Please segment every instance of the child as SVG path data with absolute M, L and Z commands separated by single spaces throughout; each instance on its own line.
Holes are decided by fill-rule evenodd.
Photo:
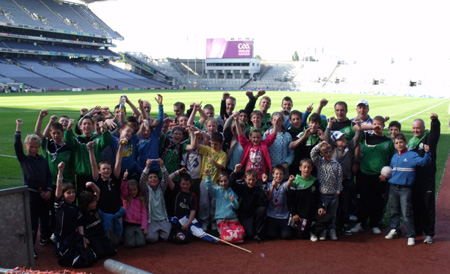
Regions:
M 362 136 L 362 132 L 360 120 L 358 117 L 353 120 L 357 127 L 356 133 L 352 140 L 347 143 L 344 132 L 338 131 L 330 132 L 336 119 L 335 117 L 329 117 L 328 125 L 325 131 L 325 139 L 332 147 L 332 157 L 341 165 L 343 172 L 343 189 L 339 197 L 338 222 L 345 230 L 347 234 L 351 234 L 351 231 L 349 230 L 350 206 L 351 201 L 356 201 L 356 195 L 351 195 L 354 191 L 354 186 L 352 170 L 352 160 L 355 150 L 359 145 L 360 140 Z
M 49 225 L 49 212 L 52 206 L 50 200 L 53 191 L 52 178 L 48 163 L 42 156 L 38 154 L 39 148 L 41 144 L 41 138 L 35 134 L 27 135 L 24 141 L 25 148 L 27 152 L 27 156 L 24 152 L 21 139 L 21 131 L 22 119 L 16 119 L 16 128 L 14 146 L 15 152 L 23 173 L 23 179 L 24 185 L 28 187 L 29 193 L 29 197 L 33 245 L 35 244 L 37 237 L 37 229 L 40 228 L 40 243 L 45 243 L 50 242 L 51 231 Z M 37 257 L 36 251 L 34 252 L 35 259 Z
M 331 218 L 330 214 L 326 214 L 326 211 L 320 199 L 319 182 L 311 173 L 313 169 L 313 163 L 311 159 L 307 158 L 301 160 L 299 168 L 302 174 L 296 176 L 288 193 L 287 199 L 288 207 L 296 228 L 295 232 L 295 236 L 299 238 L 305 238 L 309 237 L 312 242 L 318 241 L 317 235 L 321 235 L 326 229 L 331 222 Z
M 148 220 L 147 229 L 148 233 L 146 237 L 146 242 L 155 243 L 160 239 L 163 241 L 167 241 L 169 237 L 171 229 L 171 225 L 168 218 L 164 197 L 165 192 L 169 183 L 168 174 L 161 157 L 158 161 L 161 171 L 163 175 L 161 180 L 159 179 L 157 171 L 150 171 L 150 167 L 152 163 L 152 159 L 147 159 L 145 168 L 142 173 L 140 180 L 140 187 L 148 212 Z
M 227 169 L 231 172 L 233 171 L 235 166 L 241 162 L 242 156 L 244 152 L 241 144 L 239 143 L 238 138 L 237 131 L 236 127 L 239 126 L 243 132 L 245 129 L 245 125 L 241 120 L 234 118 L 239 116 L 239 112 L 234 112 L 226 121 L 224 127 L 224 143 L 223 148 L 227 155 Z
M 280 129 L 278 125 L 278 120 L 281 117 L 277 116 L 274 119 L 275 123 L 275 126 L 273 131 L 265 140 L 261 140 L 262 136 L 261 131 L 257 130 L 253 130 L 250 134 L 250 141 L 245 137 L 242 131 L 241 127 L 236 127 L 236 129 L 239 141 L 244 150 L 243 156 L 241 162 L 242 167 L 243 165 L 245 172 L 251 169 L 256 171 L 258 176 L 257 180 L 261 180 L 262 173 L 265 173 L 272 168 L 269 154 L 268 149 L 274 142 L 276 138 L 277 134 Z
M 180 127 L 175 127 L 172 131 L 172 136 L 171 140 L 165 138 L 164 144 L 162 144 L 162 148 L 160 152 L 160 157 L 164 160 L 164 164 L 168 171 L 168 173 L 172 173 L 179 169 L 180 164 L 182 156 L 185 151 L 189 151 L 195 148 L 194 146 L 186 142 L 182 142 L 184 135 L 184 129 Z M 178 183 L 179 179 L 177 176 L 174 181 Z M 191 135 L 191 142 L 193 142 L 193 136 Z M 194 133 L 190 130 L 192 135 Z
M 180 101 L 176 102 L 175 102 L 173 106 L 173 110 L 175 118 L 174 122 L 169 125 L 169 129 L 173 129 L 175 127 L 179 126 L 179 122 L 178 120 L 181 115 L 185 114 L 185 104 L 182 102 L 178 102 Z
M 147 209 L 139 187 L 139 183 L 135 180 L 128 180 L 128 172 L 125 171 L 121 185 L 121 197 L 123 202 L 123 206 L 126 212 L 123 221 L 124 230 L 123 234 L 124 238 L 124 246 L 128 248 L 145 246 L 145 238 L 148 233 L 147 228 L 148 220 Z
M 400 220 L 403 220 L 407 230 L 406 235 L 408 239 L 407 244 L 409 246 L 415 245 L 415 232 L 413 219 L 412 196 L 412 186 L 415 180 L 415 170 L 417 166 L 428 166 L 431 162 L 431 158 L 430 147 L 426 144 L 424 145 L 425 155 L 423 158 L 415 152 L 409 151 L 406 146 L 407 143 L 406 138 L 403 134 L 397 134 L 394 139 L 394 143 L 397 153 L 392 157 L 390 165 L 392 169 L 392 175 L 388 181 L 390 185 L 389 191 L 390 213 L 391 213 L 390 220 L 390 232 L 384 237 L 387 239 L 392 239 L 400 234 Z M 384 181 L 389 178 L 384 178 L 384 176 L 380 174 L 380 180 Z
M 242 178 L 243 170 L 241 173 L 242 165 L 238 164 L 235 168 L 233 173 L 230 176 L 230 186 L 232 189 L 238 196 L 240 200 L 240 205 L 238 211 L 238 218 L 240 223 L 244 228 L 246 239 L 253 239 L 258 242 L 261 242 L 264 236 L 267 203 L 267 199 L 263 189 L 259 186 L 257 186 L 258 176 L 254 170 L 245 171 L 244 178 L 245 183 L 237 183 L 238 179 Z
M 163 98 L 159 93 L 156 100 L 158 104 L 158 125 L 152 129 L 150 125 L 148 120 L 144 120 L 144 129 L 142 135 L 139 139 L 137 146 L 137 155 L 138 169 L 140 174 L 145 167 L 146 161 L 148 159 L 158 159 L 159 157 L 158 145 L 159 139 L 163 124 L 163 113 L 164 115 L 163 106 Z M 150 168 L 152 170 L 159 170 L 159 166 L 155 161 Z
M 112 244 L 115 245 L 121 241 L 122 227 L 121 217 L 126 213 L 122 206 L 122 202 L 120 194 L 121 189 L 120 172 L 120 168 L 122 160 L 123 150 L 124 145 L 120 144 L 114 169 L 113 172 L 111 163 L 107 161 L 102 161 L 97 165 L 93 149 L 94 149 L 94 142 L 92 141 L 85 146 L 88 147 L 91 166 L 92 177 L 96 183 L 96 186 L 102 191 L 102 196 L 98 198 L 98 208 L 102 215 L 102 221 L 104 225 L 104 229 L 108 238 L 111 239 Z
M 215 198 L 215 219 L 219 235 L 221 234 L 220 223 L 223 221 L 231 221 L 233 222 L 238 221 L 236 211 L 239 207 L 238 197 L 229 186 L 229 175 L 224 172 L 220 173 L 219 180 L 219 186 L 214 186 L 212 180 L 211 174 L 208 168 L 204 170 L 207 177 L 206 182 L 206 187 L 209 194 Z
M 262 120 L 263 116 L 261 112 L 257 110 L 252 112 L 251 112 L 250 116 L 251 126 L 247 127 L 246 126 L 245 135 L 248 139 L 250 134 L 250 133 L 255 130 L 262 132 Z M 239 117 L 240 117 L 241 120 L 241 114 Z
M 271 125 L 271 115 L 267 112 L 270 108 L 271 104 L 271 99 L 267 96 L 263 96 L 259 103 L 259 110 L 262 116 L 261 125 L 261 130 L 264 131 L 270 127 Z M 247 104 L 245 108 L 246 113 L 250 113 L 254 110 L 257 99 L 261 96 L 265 94 L 265 90 L 259 90 L 256 96 L 253 96 L 253 92 L 251 91 L 247 91 L 246 93 L 249 98 L 249 102 Z
M 102 150 L 109 146 L 111 139 L 111 134 L 107 129 L 106 125 L 102 122 L 100 122 L 103 132 L 101 136 L 93 135 L 94 122 L 91 117 L 86 115 L 87 116 L 82 117 L 79 122 L 82 135 L 75 137 L 72 130 L 72 127 L 75 121 L 72 118 L 69 122 L 68 127 L 64 133 L 64 139 L 68 147 L 74 150 L 74 169 L 76 176 L 77 193 L 80 193 L 85 187 L 85 183 L 92 180 L 91 165 L 89 161 L 89 152 L 86 144 L 91 141 L 94 141 L 94 151 L 96 159 L 100 159 L 100 154 Z
M 388 130 L 389 134 L 393 142 L 394 142 L 394 139 L 397 134 L 401 133 L 401 126 L 400 122 L 396 121 L 392 121 L 389 123 Z
M 323 138 L 323 132 L 320 128 L 321 123 L 322 119 L 319 114 L 314 113 L 309 116 L 309 127 L 297 136 L 289 145 L 289 149 L 298 151 L 299 158 L 302 159 L 311 157 L 311 151 Z M 315 174 L 315 171 L 312 172 Z
M 43 140 L 41 145 L 44 152 L 44 156 L 49 164 L 50 170 L 52 174 L 52 178 L 53 184 L 56 184 L 56 180 L 58 172 L 58 165 L 60 162 L 64 162 L 66 167 L 64 170 L 63 178 L 64 182 L 70 183 L 74 183 L 74 180 L 72 172 L 72 150 L 65 144 L 64 139 L 64 128 L 62 124 L 58 123 L 49 123 L 49 131 L 51 138 L 47 138 L 41 131 L 41 127 L 43 118 L 49 114 L 48 110 L 41 110 L 36 123 L 35 130 L 35 134 L 39 136 Z
M 370 228 L 373 234 L 382 234 L 379 228 L 379 224 L 382 219 L 385 202 L 384 198 L 387 186 L 386 182 L 380 181 L 380 172 L 383 167 L 389 165 L 390 160 L 395 152 L 395 148 L 391 139 L 383 134 L 384 125 L 384 118 L 376 115 L 373 119 L 372 133 L 365 132 L 363 142 L 361 146 L 360 172 L 356 175 L 356 186 L 358 198 L 358 223 L 350 230 L 354 233 L 365 229 Z M 369 226 L 366 225 L 369 220 Z
M 55 201 L 56 223 L 55 230 L 56 254 L 61 258 L 57 261 L 62 266 L 85 267 L 92 265 L 95 261 L 96 257 L 90 248 L 88 248 L 88 241 L 84 234 L 84 229 L 82 221 L 82 216 L 79 208 L 75 204 L 76 193 L 74 185 L 70 183 L 63 183 L 63 173 L 65 166 L 65 162 L 60 162 L 58 165 L 58 171 L 55 195 Z
M 92 182 L 87 182 L 85 186 L 85 190 L 80 193 L 78 197 L 79 201 L 79 205 L 81 209 L 82 214 L 82 218 L 84 226 L 84 234 L 90 247 L 92 248 L 96 255 L 98 260 L 105 257 L 114 255 L 118 252 L 112 245 L 110 240 L 106 237 L 104 229 L 102 222 L 101 214 L 98 209 L 97 204 L 98 200 L 100 197 L 100 189 Z
M 118 150 L 119 145 L 123 145 L 123 155 L 121 167 L 120 167 L 122 171 L 128 170 L 130 176 L 137 176 L 138 173 L 139 175 L 141 170 L 137 161 L 137 146 L 139 138 L 141 137 L 144 130 L 144 124 L 142 124 L 139 130 L 135 135 L 135 128 L 133 123 L 127 122 L 120 128 L 119 133 L 119 138 L 113 137 L 111 144 L 112 150 L 116 155 Z
M 291 136 L 291 140 L 293 140 L 304 130 L 304 126 L 302 126 L 303 118 L 302 119 L 303 114 L 299 111 L 298 110 L 294 110 L 290 112 L 289 117 L 289 127 L 288 125 L 287 131 Z M 298 173 L 299 169 L 298 169 L 300 162 L 301 158 L 300 157 L 300 151 L 298 150 L 293 150 L 294 156 L 292 163 L 289 167 L 289 174 L 294 175 Z
M 174 205 L 172 214 L 168 214 L 171 216 L 176 217 L 176 218 L 172 224 L 170 239 L 176 243 L 188 243 L 190 240 L 190 236 L 187 232 L 193 221 L 194 221 L 198 206 L 197 205 L 197 198 L 196 194 L 190 191 L 192 181 L 191 177 L 186 173 L 186 168 L 182 168 L 169 175 L 169 188 L 173 191 L 174 197 Z M 180 180 L 179 184 L 175 184 L 172 179 L 181 173 Z M 185 217 L 187 218 L 186 224 L 182 225 L 177 221 Z
M 287 204 L 287 193 L 295 177 L 291 174 L 287 182 L 283 182 L 285 175 L 285 167 L 281 165 L 277 165 L 272 170 L 272 175 L 273 179 L 267 194 L 268 203 L 266 225 L 268 238 L 277 238 L 288 239 L 292 238 L 292 231 L 288 224 L 289 216 L 289 212 Z M 267 182 L 267 175 L 263 175 L 263 183 Z
M 68 116 L 64 115 L 62 115 L 59 120 L 58 122 L 62 125 L 64 130 L 66 130 L 68 126 L 70 118 Z
M 332 146 L 325 141 L 322 141 L 321 143 L 315 146 L 311 152 L 311 158 L 317 169 L 318 179 L 320 187 L 320 198 L 327 212 L 331 215 L 332 221 L 328 228 L 329 236 L 331 240 L 337 240 L 336 233 L 336 218 L 339 201 L 338 197 L 343 188 L 342 184 L 343 176 L 342 167 L 336 160 L 332 158 Z M 320 240 L 325 240 L 325 233 L 320 234 Z
M 206 188 L 206 174 L 203 172 L 208 168 L 211 174 L 213 182 L 217 182 L 220 174 L 220 171 L 225 168 L 226 162 L 226 154 L 221 149 L 223 141 L 223 137 L 221 133 L 215 131 L 211 136 L 210 146 L 199 145 L 198 149 L 198 153 L 202 156 L 202 163 L 201 174 L 203 174 L 201 183 L 200 184 L 200 205 L 199 212 L 198 216 L 202 225 L 202 229 L 206 230 L 209 224 L 211 224 L 212 231 L 216 229 L 216 225 L 214 221 L 214 209 L 215 205 L 214 198 L 210 196 Z
M 284 125 L 286 129 L 287 128 L 290 126 L 289 122 L 290 118 L 290 114 L 293 106 L 293 101 L 291 97 L 287 96 L 286 96 L 282 99 L 282 103 L 281 105 L 282 109 L 281 112 L 283 115 L 283 127 Z
M 277 165 L 281 165 L 285 168 L 285 172 L 283 172 L 287 180 L 289 174 L 288 167 L 292 164 L 294 156 L 294 151 L 289 149 L 289 145 L 292 140 L 291 136 L 282 125 L 283 123 L 283 115 L 279 112 L 273 112 L 271 123 L 281 129 L 281 130 L 277 132 L 276 138 L 273 144 L 268 149 L 270 157 L 272 167 Z M 265 139 L 273 130 L 273 128 L 269 128 L 264 135 Z M 274 118 L 278 117 L 278 119 Z

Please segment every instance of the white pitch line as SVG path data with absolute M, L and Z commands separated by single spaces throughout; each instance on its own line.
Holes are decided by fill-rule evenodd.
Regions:
M 16 158 L 16 156 L 8 155 L 0 154 L 0 157 L 14 158 Z
M 428 110 L 436 107 L 440 105 L 448 102 L 450 100 L 446 100 L 446 101 L 440 103 L 436 105 L 430 107 L 426 109 L 412 115 L 403 119 L 402 119 L 399 121 L 400 123 L 412 117 L 422 113 Z

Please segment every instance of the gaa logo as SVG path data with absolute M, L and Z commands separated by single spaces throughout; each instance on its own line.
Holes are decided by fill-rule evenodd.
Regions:
M 246 43 L 239 43 L 238 45 L 238 49 L 243 50 L 250 50 L 250 46 Z

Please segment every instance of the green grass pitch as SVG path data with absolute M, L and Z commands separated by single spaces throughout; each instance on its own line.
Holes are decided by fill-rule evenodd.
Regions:
M 92 92 L 63 92 L 20 94 L 0 94 L 0 101 L 0 168 L 0 189 L 22 185 L 21 172 L 19 164 L 15 157 L 13 145 L 13 139 L 15 128 L 15 120 L 20 117 L 24 122 L 22 129 L 22 137 L 34 132 L 36 120 L 41 109 L 48 109 L 50 113 L 44 120 L 43 129 L 48 121 L 50 115 L 55 115 L 59 116 L 64 114 L 75 119 L 79 117 L 79 110 L 84 107 L 91 108 L 97 105 L 108 106 L 112 109 L 118 102 L 124 91 L 94 91 Z M 436 179 L 438 188 L 449 153 L 450 143 L 450 131 L 448 127 L 449 115 L 449 99 L 441 99 L 385 96 L 373 95 L 301 92 L 279 91 L 269 91 L 265 94 L 272 98 L 272 105 L 269 111 L 273 112 L 281 109 L 281 101 L 283 97 L 290 96 L 294 102 L 294 108 L 303 112 L 312 102 L 316 108 L 321 98 L 327 98 L 329 102 L 322 112 L 326 117 L 334 115 L 333 106 L 336 101 L 346 101 L 349 107 L 348 118 L 356 117 L 356 102 L 360 99 L 369 100 L 370 108 L 369 114 L 373 117 L 377 115 L 390 116 L 392 120 L 401 121 L 403 131 L 409 140 L 411 136 L 411 126 L 414 118 L 421 118 L 425 120 L 427 129 L 430 125 L 429 113 L 437 113 L 441 122 L 441 136 L 438 147 L 437 164 L 438 169 Z M 158 92 L 164 96 L 163 100 L 166 114 L 173 115 L 172 105 L 177 101 L 183 101 L 188 107 L 189 103 L 202 101 L 203 105 L 209 103 L 213 105 L 218 114 L 223 91 L 199 90 L 150 90 L 146 91 L 126 91 L 128 98 L 136 105 L 139 98 L 150 101 L 152 105 L 152 116 L 156 117 L 157 110 L 154 98 Z M 237 100 L 236 110 L 243 109 L 248 100 L 244 91 L 229 91 Z M 129 114 L 131 110 L 127 107 Z

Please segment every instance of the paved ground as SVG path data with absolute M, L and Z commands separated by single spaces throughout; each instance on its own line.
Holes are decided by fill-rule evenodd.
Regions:
M 383 230 L 383 235 L 374 235 L 368 232 L 350 236 L 340 236 L 337 242 L 327 241 L 313 243 L 308 240 L 274 241 L 268 241 L 260 244 L 253 242 L 244 243 L 242 247 L 251 250 L 252 254 L 221 244 L 197 241 L 181 246 L 170 243 L 159 243 L 136 249 L 126 249 L 119 246 L 119 253 L 112 259 L 155 273 L 305 273 L 450 273 L 450 263 L 448 259 L 450 252 L 450 167 L 448 163 L 444 176 L 437 203 L 437 215 L 435 243 L 428 245 L 422 243 L 423 236 L 416 237 L 417 246 L 410 247 L 406 245 L 406 238 L 385 241 L 384 237 L 388 229 Z M 51 270 L 64 269 L 57 264 L 57 260 L 52 253 L 52 247 L 39 247 L 37 249 L 39 256 L 35 269 L 44 270 Z M 103 260 L 96 263 L 93 267 L 81 270 L 89 273 L 110 273 L 103 268 Z

